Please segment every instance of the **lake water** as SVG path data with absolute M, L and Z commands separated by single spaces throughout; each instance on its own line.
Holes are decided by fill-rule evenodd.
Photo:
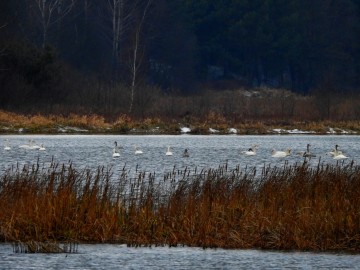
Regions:
M 183 247 L 170 248 L 166 247 L 140 248 L 130 248 L 123 245 L 111 245 L 107 244 L 95 245 L 80 245 L 76 254 L 19 254 L 13 253 L 11 245 L 4 244 L 0 244 L 0 269 L 359 269 L 360 265 L 360 255 L 301 252 L 282 252 L 251 250 L 239 250 L 207 249 Z
M 46 167 L 53 161 L 60 164 L 72 162 L 75 168 L 88 168 L 93 169 L 99 166 L 111 167 L 114 174 L 125 167 L 131 171 L 155 172 L 160 176 L 174 169 L 195 168 L 216 168 L 220 165 L 227 163 L 229 168 L 242 167 L 284 166 L 285 161 L 289 164 L 301 163 L 303 159 L 294 153 L 305 150 L 307 144 L 311 143 L 311 151 L 317 156 L 309 162 L 315 166 L 318 162 L 334 164 L 338 162 L 326 153 L 332 150 L 336 144 L 349 158 L 341 162 L 347 164 L 353 161 L 358 164 L 360 160 L 360 136 L 350 135 L 343 136 L 287 135 L 258 136 L 218 135 L 197 136 L 193 135 L 160 136 L 82 135 L 1 135 L 0 144 L 8 139 L 12 150 L 6 151 L 1 148 L 0 167 L 1 172 L 15 166 L 31 165 L 38 162 Z M 123 245 L 79 245 L 79 254 L 14 254 L 10 244 L 0 244 L 0 269 L 144 269 L 282 269 L 286 268 L 297 269 L 360 269 L 360 255 L 350 255 L 338 253 L 276 252 L 253 250 L 233 250 L 192 248 L 184 247 L 129 248 Z M 27 144 L 29 139 L 35 140 L 37 144 L 44 144 L 46 151 L 19 149 L 20 145 Z M 271 149 L 282 150 L 292 148 L 294 154 L 286 158 L 271 158 Z M 241 156 L 241 151 L 245 150 L 255 144 L 259 145 L 256 156 Z M 119 159 L 111 157 L 115 140 L 122 146 Z M 140 155 L 134 155 L 134 145 L 140 146 L 144 153 Z M 172 146 L 173 156 L 165 156 L 167 146 Z M 190 157 L 183 159 L 182 154 L 185 148 L 189 150 Z
M 46 165 L 53 161 L 59 164 L 72 162 L 75 168 L 95 168 L 99 166 L 112 167 L 114 172 L 125 167 L 135 172 L 136 167 L 139 171 L 154 172 L 160 175 L 175 169 L 194 168 L 216 168 L 220 165 L 227 163 L 230 168 L 235 168 L 238 164 L 241 168 L 250 167 L 261 167 L 265 165 L 282 166 L 286 160 L 289 164 L 302 162 L 303 158 L 296 155 L 296 152 L 306 150 L 306 144 L 311 143 L 311 152 L 317 155 L 310 162 L 317 165 L 320 157 L 321 162 L 334 164 L 338 162 L 326 153 L 332 150 L 336 144 L 349 158 L 343 162 L 347 163 L 353 160 L 357 163 L 360 159 L 360 136 L 334 136 L 276 135 L 268 136 L 206 135 L 202 136 L 186 135 L 161 136 L 157 135 L 149 136 L 93 135 L 34 135 L 30 136 L 22 135 L 2 135 L 0 139 L 0 143 L 4 143 L 7 138 L 12 149 L 8 151 L 3 150 L 0 159 L 0 170 L 2 171 L 14 165 L 35 164 L 38 160 L 41 165 Z M 33 139 L 38 144 L 44 144 L 46 151 L 30 150 L 18 148 L 20 145 L 27 144 L 29 139 Z M 292 148 L 292 155 L 286 158 L 271 158 L 272 149 L 281 150 Z M 240 153 L 255 144 L 259 145 L 256 156 L 245 156 Z M 115 140 L 121 146 L 119 158 L 112 158 L 112 151 Z M 140 146 L 144 153 L 140 155 L 134 155 L 134 145 Z M 165 156 L 167 146 L 171 146 L 173 156 Z M 191 157 L 187 158 L 182 157 L 184 149 L 188 149 Z

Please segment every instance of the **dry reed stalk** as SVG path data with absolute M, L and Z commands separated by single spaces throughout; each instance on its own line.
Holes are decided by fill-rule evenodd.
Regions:
M 134 177 L 124 168 L 116 179 L 109 169 L 101 167 L 94 171 L 88 170 L 78 171 L 71 166 L 52 165 L 49 169 L 41 168 L 37 165 L 3 173 L 0 182 L 0 238 L 5 241 L 36 241 L 40 242 L 59 241 L 121 242 L 133 246 L 167 245 L 172 246 L 183 245 L 209 247 L 320 250 L 360 250 L 360 215 L 357 208 L 360 202 L 360 167 L 353 164 L 347 166 L 320 164 L 315 168 L 305 164 L 280 167 L 264 167 L 260 173 L 253 169 L 230 169 L 225 165 L 217 168 L 199 171 L 186 168 L 182 171 L 174 170 L 164 175 L 162 181 L 153 175 L 138 171 Z

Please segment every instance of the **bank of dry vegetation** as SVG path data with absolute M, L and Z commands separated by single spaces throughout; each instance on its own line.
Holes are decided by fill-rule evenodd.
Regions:
M 298 129 L 303 131 L 324 134 L 330 131 L 337 133 L 360 133 L 360 105 L 360 96 L 355 94 L 344 97 L 337 94 L 322 93 L 317 92 L 310 96 L 301 96 L 285 90 L 264 89 L 250 90 L 242 89 L 229 91 L 210 91 L 197 96 L 189 96 L 165 95 L 157 92 L 153 95 L 147 94 L 147 101 L 139 102 L 134 105 L 135 111 L 129 115 L 127 111 L 127 98 L 118 99 L 113 91 L 114 97 L 107 102 L 100 98 L 92 103 L 93 109 L 89 109 L 90 105 L 74 107 L 70 106 L 56 107 L 48 112 L 41 107 L 34 108 L 26 113 L 5 111 L 0 111 L 0 133 L 16 133 L 20 132 L 35 133 L 60 133 L 64 132 L 117 133 L 125 134 L 138 133 L 156 133 L 179 134 L 182 127 L 189 127 L 192 134 L 209 134 L 209 128 L 215 129 L 224 134 L 228 133 L 230 128 L 235 128 L 239 134 L 265 134 L 272 133 L 274 129 L 283 129 L 287 130 Z
M 196 172 L 196 168 L 170 172 L 159 181 L 153 174 L 137 173 L 133 175 L 125 168 L 116 176 L 106 169 L 101 167 L 96 170 L 78 170 L 70 165 L 52 165 L 48 168 L 41 168 L 37 165 L 9 170 L 1 175 L 0 186 L 0 241 L 40 243 L 58 241 L 76 242 L 117 243 L 124 243 L 130 246 L 182 245 L 203 247 L 244 248 L 261 248 L 268 249 L 325 251 L 338 250 L 360 252 L 360 214 L 358 208 L 360 201 L 360 168 L 351 163 L 347 166 L 320 164 L 316 167 L 310 167 L 306 163 L 293 166 L 278 167 L 264 167 L 262 171 L 251 169 L 245 170 L 238 168 L 230 169 L 225 165 Z

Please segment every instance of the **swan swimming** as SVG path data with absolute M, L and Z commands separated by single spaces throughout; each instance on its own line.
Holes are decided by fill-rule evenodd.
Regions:
M 8 150 L 7 151 L 11 150 L 11 148 L 9 144 L 9 140 L 7 139 L 6 138 L 5 143 L 4 150 Z
M 347 159 L 348 157 L 341 153 L 341 154 L 334 155 L 333 159 L 338 160 L 343 159 Z
M 135 146 L 135 155 L 142 154 L 143 154 L 143 151 L 137 146 Z
M 248 156 L 252 156 L 256 155 L 256 151 L 258 147 L 258 145 L 253 145 L 252 147 L 245 151 L 242 151 L 241 153 Z
M 326 154 L 328 154 L 334 157 L 339 155 L 343 154 L 342 151 L 338 150 L 338 145 L 336 144 L 334 149 L 331 151 Z
M 310 146 L 312 145 L 308 144 L 307 145 L 306 151 L 302 151 L 297 153 L 297 155 L 299 155 L 306 158 L 316 157 L 316 155 L 311 153 L 310 150 Z
M 113 149 L 113 153 L 112 156 L 115 157 L 120 157 L 120 154 L 118 148 L 117 142 L 115 141 L 114 143 L 115 145 Z
M 41 147 L 35 144 L 35 140 L 31 139 L 30 139 L 28 140 L 29 144 L 21 145 L 20 144 L 19 148 L 30 149 L 38 149 Z
M 172 156 L 173 154 L 170 149 L 170 146 L 168 146 L 166 154 L 166 156 Z
M 183 155 L 183 157 L 189 157 L 189 154 L 188 149 L 185 149 Z
M 41 144 L 39 149 L 37 150 L 41 151 L 45 151 L 46 149 L 43 144 Z
M 338 145 L 335 145 L 335 149 L 331 152 L 330 153 L 333 157 L 333 159 L 338 160 L 345 159 L 349 158 L 343 154 L 341 150 L 340 152 L 338 149 Z
M 279 158 L 289 156 L 291 152 L 291 149 L 287 149 L 284 151 L 277 151 L 273 149 L 272 152 L 272 157 L 276 157 Z

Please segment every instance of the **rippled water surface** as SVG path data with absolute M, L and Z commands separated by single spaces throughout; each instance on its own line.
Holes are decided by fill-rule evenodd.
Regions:
M 110 245 L 106 244 L 98 245 L 80 245 L 77 254 L 13 254 L 11 245 L 4 244 L 0 244 L 0 269 L 359 269 L 360 265 L 360 255 L 318 253 L 300 252 L 277 252 L 253 250 L 238 250 L 208 249 L 181 247 L 172 248 L 166 247 L 140 248 L 129 248 L 123 245 Z
M 303 158 L 297 156 L 296 152 L 305 150 L 307 144 L 311 143 L 311 151 L 317 156 L 311 160 L 311 164 L 316 164 L 320 161 L 326 163 L 337 163 L 326 153 L 334 148 L 335 144 L 349 157 L 344 163 L 352 161 L 358 162 L 360 158 L 360 136 L 306 136 L 302 135 L 256 136 L 217 136 L 213 135 L 201 136 L 184 135 L 166 136 L 130 136 L 108 135 L 40 135 L 28 136 L 24 135 L 18 136 L 0 136 L 0 143 L 8 139 L 12 149 L 8 151 L 2 150 L 0 161 L 2 171 L 14 165 L 33 164 L 38 160 L 40 164 L 47 164 L 53 161 L 57 163 L 67 163 L 72 162 L 76 168 L 95 168 L 99 166 L 111 166 L 115 171 L 124 167 L 135 170 L 136 166 L 140 170 L 160 174 L 172 170 L 175 166 L 178 170 L 186 167 L 213 168 L 226 163 L 232 168 L 238 165 L 243 168 L 256 166 L 261 167 L 265 165 L 279 166 L 283 165 L 285 160 L 289 163 L 303 162 Z M 19 148 L 20 145 L 27 144 L 29 139 L 33 139 L 38 144 L 44 144 L 46 151 L 28 150 Z M 271 158 L 271 149 L 281 150 L 292 148 L 292 156 L 285 158 Z M 241 151 L 245 150 L 255 144 L 259 145 L 256 156 L 247 156 L 241 155 Z M 121 156 L 115 159 L 111 156 L 115 140 L 121 147 L 120 152 Z M 140 155 L 134 155 L 134 145 L 140 146 L 144 153 Z M 190 158 L 182 158 L 183 149 L 189 149 Z M 171 146 L 173 156 L 165 156 L 167 146 Z
M 285 162 L 293 165 L 304 160 L 294 153 L 305 150 L 307 144 L 311 143 L 311 151 L 317 156 L 309 162 L 315 166 L 318 162 L 334 164 L 338 162 L 325 153 L 333 149 L 336 144 L 350 158 L 342 162 L 347 164 L 353 161 L 357 164 L 360 160 L 360 136 L 309 136 L 303 135 L 269 136 L 219 136 L 215 135 L 207 136 L 180 135 L 174 136 L 129 136 L 107 135 L 1 135 L 0 144 L 8 138 L 11 151 L 5 151 L 1 146 L 0 167 L 1 171 L 17 166 L 30 165 L 38 162 L 46 167 L 53 161 L 60 164 L 72 162 L 76 168 L 96 168 L 100 166 L 111 167 L 114 175 L 125 166 L 128 170 L 154 172 L 159 175 L 175 169 L 194 168 L 216 168 L 220 165 L 227 163 L 229 168 L 242 167 L 283 166 Z M 282 269 L 286 268 L 299 269 L 360 269 L 360 256 L 356 255 L 291 252 L 267 252 L 255 250 L 234 250 L 187 248 L 183 247 L 129 248 L 122 245 L 80 245 L 78 254 L 14 254 L 11 245 L 0 243 L 0 269 L 143 269 L 258 269 Z M 283 150 L 291 147 L 294 154 L 284 160 L 271 157 L 271 149 Z M 20 149 L 19 145 L 27 144 L 29 139 L 35 140 L 37 144 L 44 144 L 46 151 Z M 243 156 L 240 152 L 255 144 L 259 145 L 257 156 Z M 111 156 L 115 140 L 121 147 L 121 156 L 115 159 Z M 144 153 L 140 155 L 134 155 L 134 145 L 140 146 Z M 172 146 L 173 156 L 165 156 L 167 146 Z M 183 159 L 182 154 L 185 148 L 189 149 L 190 157 Z

